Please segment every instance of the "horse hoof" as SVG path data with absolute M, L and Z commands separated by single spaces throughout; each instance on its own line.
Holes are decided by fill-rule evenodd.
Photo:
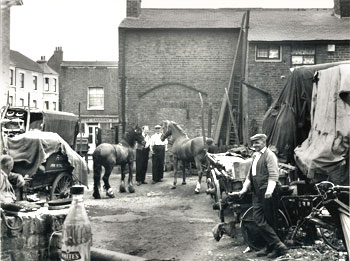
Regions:
M 128 188 L 129 193 L 134 193 L 135 191 L 134 187 L 130 186 Z
M 187 183 L 186 182 L 182 182 L 182 185 L 186 185 Z
M 176 185 L 174 185 L 170 188 L 172 189 L 176 189 Z
M 199 190 L 195 189 L 195 194 L 199 194 L 201 192 Z
M 126 190 L 124 186 L 120 185 L 119 191 L 121 192 L 119 193 L 123 193 L 127 191 Z
M 101 199 L 101 197 L 99 193 L 99 192 L 94 191 L 96 192 L 93 193 L 93 197 L 96 199 Z
M 109 188 L 106 193 L 107 196 L 111 198 L 114 198 L 115 196 L 111 188 Z

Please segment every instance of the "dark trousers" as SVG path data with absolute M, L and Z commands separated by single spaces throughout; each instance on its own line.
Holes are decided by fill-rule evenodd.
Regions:
M 164 168 L 165 150 L 165 146 L 163 145 L 155 145 L 154 147 L 153 145 L 152 164 L 152 180 L 156 182 L 157 182 L 163 178 Z
M 136 149 L 136 181 L 139 182 L 144 182 L 147 170 L 148 165 L 149 153 L 150 148 L 144 148 L 142 149 Z
M 279 201 L 278 191 L 278 187 L 276 187 L 274 192 L 271 198 L 265 200 L 265 195 L 266 189 L 263 189 L 253 192 L 253 218 L 256 223 L 260 233 L 267 243 L 268 246 L 273 247 L 276 243 L 280 242 L 280 240 L 276 233 L 277 223 L 278 199 Z

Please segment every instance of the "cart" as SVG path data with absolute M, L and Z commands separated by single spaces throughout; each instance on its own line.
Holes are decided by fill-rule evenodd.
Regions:
M 25 108 L 12 107 L 8 107 L 3 112 L 1 124 L 3 146 L 6 153 L 12 156 L 14 160 L 14 165 L 13 172 L 22 174 L 25 178 L 26 184 L 23 190 L 22 198 L 26 198 L 30 194 L 38 192 L 44 192 L 47 196 L 47 200 L 60 199 L 70 197 L 69 191 L 71 186 L 77 183 L 87 185 L 87 176 L 88 172 L 87 163 L 74 150 L 76 143 L 78 117 L 71 113 L 52 111 L 29 110 Z

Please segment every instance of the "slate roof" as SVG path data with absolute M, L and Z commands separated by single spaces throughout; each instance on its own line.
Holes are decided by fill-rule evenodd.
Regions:
M 117 62 L 111 61 L 63 61 L 61 64 L 62 67 L 115 67 L 119 64 Z
M 248 37 L 248 41 L 293 41 L 316 40 L 350 40 L 350 18 L 339 19 L 333 15 L 333 9 L 260 9 L 251 9 L 250 14 L 250 23 Z M 118 28 L 141 29 L 217 29 L 222 28 L 231 29 L 240 27 L 243 13 L 248 9 L 231 9 L 227 8 L 221 9 L 152 9 L 142 8 L 141 14 L 138 18 L 128 17 L 123 20 Z
M 39 64 L 29 58 L 18 52 L 13 50 L 10 50 L 10 63 L 11 65 L 19 68 L 42 73 L 43 71 Z
M 58 73 L 50 67 L 48 66 L 47 62 L 43 63 L 38 62 L 38 63 L 41 68 L 43 72 L 43 73 L 48 74 L 53 74 L 58 75 Z

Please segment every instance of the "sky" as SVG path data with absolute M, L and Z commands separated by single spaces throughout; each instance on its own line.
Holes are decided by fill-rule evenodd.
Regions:
M 62 47 L 65 61 L 118 61 L 118 27 L 120 23 L 126 16 L 126 0 L 23 0 L 23 6 L 12 6 L 11 11 L 11 32 L 10 43 L 11 49 L 19 52 L 35 61 L 39 60 L 41 56 L 45 56 L 48 61 L 57 46 Z M 235 8 L 244 7 L 283 8 L 333 8 L 333 0 L 142 0 L 141 8 Z

